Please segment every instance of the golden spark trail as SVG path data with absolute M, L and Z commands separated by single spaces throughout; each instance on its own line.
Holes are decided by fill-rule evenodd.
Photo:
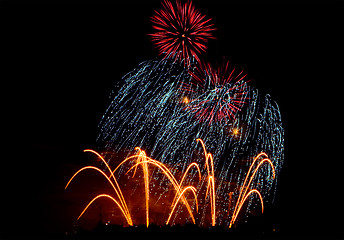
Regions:
M 111 180 L 103 171 L 96 167 L 92 166 L 88 166 L 84 167 L 80 169 L 72 176 L 68 182 L 65 187 L 65 191 L 69 185 L 76 175 L 77 175 L 81 172 L 87 169 L 93 169 L 101 173 L 109 182 L 114 189 L 115 187 L 112 182 Z
M 145 175 L 145 171 L 147 174 L 148 172 L 148 168 L 144 167 L 147 163 L 150 163 L 156 166 L 161 169 L 164 175 L 166 175 L 174 187 L 176 192 L 174 199 L 172 202 L 171 207 L 175 204 L 175 201 L 178 196 L 182 196 L 182 200 L 186 207 L 194 223 L 195 223 L 195 220 L 190 207 L 187 201 L 184 196 L 184 195 L 181 195 L 181 188 L 183 182 L 186 176 L 190 169 L 194 166 L 198 171 L 199 176 L 199 180 L 201 180 L 200 168 L 199 168 L 198 164 L 194 162 L 190 164 L 183 175 L 182 179 L 179 184 L 170 171 L 165 165 L 158 161 L 146 156 L 145 152 L 138 147 L 135 148 L 139 153 L 129 157 L 124 160 L 116 167 L 112 173 L 113 174 L 118 170 L 121 165 L 130 160 L 137 159 L 136 161 L 137 163 L 128 170 L 127 173 L 134 168 L 135 168 L 133 176 L 135 175 L 136 171 L 137 168 L 139 164 L 143 164 L 144 173 L 145 185 L 145 192 L 149 193 L 149 190 L 148 175 L 149 174 Z M 149 199 L 149 195 L 147 196 L 146 194 L 146 206 L 147 206 L 149 205 L 147 203 Z M 148 214 L 146 209 L 146 219 Z M 146 160 L 141 161 L 142 158 Z
M 139 164 L 143 164 L 144 177 L 145 185 L 145 189 L 146 197 L 145 195 L 146 205 L 146 224 L 148 228 L 149 211 L 148 209 L 149 201 L 149 185 L 148 170 L 147 163 L 153 164 L 162 170 L 162 171 L 168 178 L 174 187 L 176 191 L 175 200 L 181 193 L 181 185 L 184 180 L 186 175 L 192 166 L 194 166 L 198 169 L 199 177 L 201 180 L 200 169 L 197 163 L 191 163 L 185 172 L 179 185 L 170 170 L 160 162 L 151 158 L 146 156 L 145 152 L 138 147 L 135 148 L 139 153 L 129 157 L 122 161 L 112 172 L 112 176 L 119 168 L 121 166 L 126 162 L 130 160 L 137 159 L 136 161 L 137 163 L 128 170 L 127 173 L 134 168 L 135 168 L 133 176 L 135 175 L 137 168 Z M 182 194 L 182 200 L 186 207 L 194 223 L 195 221 L 192 211 L 187 201 Z M 171 207 L 174 203 L 174 200 L 171 205 Z M 140 160 L 144 158 L 146 160 Z
M 247 191 L 248 191 L 249 187 L 251 184 L 256 174 L 259 169 L 259 168 L 264 162 L 268 162 L 270 165 L 273 171 L 273 178 L 275 178 L 275 172 L 274 167 L 271 161 L 267 158 L 266 158 L 262 160 L 255 169 L 247 185 L 246 182 L 248 178 L 247 178 L 250 172 L 250 171 L 248 172 L 243 185 L 241 189 L 241 191 L 238 200 L 240 199 L 240 196 L 245 196 Z M 250 165 L 253 166 L 254 162 Z M 245 190 L 243 193 L 244 188 Z M 245 187 L 246 184 L 246 188 Z
M 146 225 L 148 229 L 149 223 L 149 182 L 148 167 L 146 159 L 146 153 L 139 148 L 134 148 L 139 150 L 139 155 L 137 159 L 137 163 L 142 163 L 143 172 L 144 176 L 145 192 L 146 210 Z M 135 168 L 134 174 L 135 176 L 136 169 L 138 168 Z
M 198 171 L 199 179 L 200 182 L 201 180 L 201 176 L 200 169 L 197 163 L 194 162 L 190 164 L 183 175 L 181 181 L 180 180 L 178 191 L 177 191 L 175 196 L 172 202 L 171 206 L 173 206 L 175 203 L 177 196 L 178 196 L 177 193 L 180 192 L 180 187 L 181 189 L 184 180 L 187 174 L 191 168 L 191 167 L 195 166 Z M 178 199 L 177 202 L 179 201 Z
M 202 139 L 199 138 L 195 140 L 199 142 L 200 142 L 203 148 L 205 157 L 205 167 L 207 168 L 208 178 L 208 183 L 207 187 L 206 196 L 207 198 L 208 193 L 210 194 L 211 212 L 212 222 L 212 226 L 215 226 L 216 220 L 216 203 L 215 186 L 214 167 L 213 158 L 211 153 L 207 153 L 205 145 Z
M 78 218 L 80 219 L 93 202 L 100 198 L 107 198 L 112 200 L 120 210 L 127 221 L 128 225 L 132 226 L 133 222 L 121 189 L 114 175 L 117 170 L 127 162 L 133 161 L 126 174 L 134 169 L 132 177 L 135 176 L 138 166 L 142 165 L 145 192 L 146 226 L 148 227 L 150 222 L 149 213 L 150 187 L 149 170 L 149 164 L 158 168 L 162 173 L 171 183 L 175 192 L 168 218 L 165 224 L 169 224 L 172 217 L 180 201 L 186 208 L 194 224 L 196 223 L 193 211 L 186 197 L 186 192 L 191 191 L 195 201 L 196 212 L 198 213 L 198 204 L 197 193 L 198 189 L 193 186 L 183 186 L 185 180 L 193 167 L 198 171 L 198 177 L 200 182 L 202 179 L 200 168 L 196 161 L 189 164 L 178 183 L 176 179 L 169 168 L 160 162 L 147 156 L 145 152 L 139 147 L 135 147 L 137 153 L 128 157 L 118 164 L 113 171 L 105 160 L 100 154 L 93 150 L 89 149 L 84 150 L 84 152 L 90 152 L 99 157 L 109 171 L 109 175 L 100 169 L 93 166 L 86 166 L 80 169 L 70 178 L 65 187 L 66 190 L 73 179 L 80 173 L 88 169 L 94 170 L 102 174 L 110 184 L 115 192 L 115 197 L 107 194 L 100 194 L 93 198 L 82 211 Z M 271 168 L 273 173 L 272 177 L 275 178 L 276 174 L 273 164 L 266 153 L 260 152 L 254 159 L 250 166 L 243 183 L 229 224 L 229 229 L 233 226 L 247 199 L 253 194 L 257 194 L 261 202 L 262 214 L 264 210 L 264 204 L 262 194 L 256 189 L 249 189 L 252 183 L 259 170 L 263 164 L 268 164 Z M 199 138 L 195 140 L 201 143 L 205 158 L 204 168 L 206 169 L 207 175 L 205 179 L 207 184 L 206 189 L 205 200 L 209 195 L 211 218 L 211 225 L 216 226 L 216 203 L 215 180 L 214 160 L 212 154 L 207 152 L 205 145 L 202 139 Z M 234 192 L 230 192 L 229 195 L 230 203 Z M 228 213 L 231 207 L 228 206 Z
M 262 207 L 262 213 L 264 209 L 263 202 L 263 201 L 262 197 L 259 191 L 255 189 L 252 190 L 247 193 L 248 190 L 257 172 L 262 165 L 262 164 L 267 163 L 271 166 L 273 173 L 273 178 L 275 178 L 275 169 L 272 162 L 271 161 L 268 157 L 266 153 L 262 152 L 261 151 L 254 159 L 254 160 L 250 166 L 250 167 L 246 176 L 242 187 L 241 188 L 237 202 L 229 225 L 229 229 L 233 225 L 244 203 L 250 194 L 255 193 L 257 193 L 261 201 Z M 252 174 L 248 183 L 247 182 L 249 176 L 253 167 L 256 162 L 261 156 L 267 157 L 263 159 L 259 162 L 259 163 L 255 168 Z
M 191 217 L 194 224 L 195 224 L 195 220 L 190 206 L 182 193 L 181 188 L 177 181 L 174 177 L 170 171 L 165 165 L 158 161 L 150 158 L 146 156 L 146 160 L 138 162 L 127 171 L 127 173 L 138 166 L 140 164 L 149 163 L 154 165 L 160 169 L 162 169 L 161 170 L 165 176 L 167 176 L 174 188 L 177 196 L 181 196 L 182 194 L 182 201 L 186 207 Z
M 114 189 L 123 207 L 126 212 L 126 215 L 130 217 L 129 209 L 128 208 L 125 200 L 123 196 L 122 192 L 116 179 L 114 176 L 114 174 L 109 166 L 105 160 L 100 154 L 93 150 L 89 149 L 85 149 L 84 152 L 89 152 L 93 153 L 99 157 L 106 166 L 110 173 L 109 179 L 112 175 L 112 177 L 116 185 L 117 189 L 114 186 Z
M 71 182 L 74 178 L 75 177 L 81 172 L 87 169 L 92 169 L 97 171 L 101 173 L 108 181 L 111 185 L 115 191 L 118 197 L 119 195 L 119 193 L 111 180 L 103 171 L 96 167 L 92 166 L 86 166 L 77 171 L 70 179 L 65 187 L 66 190 L 67 188 Z M 122 205 L 120 208 L 127 221 L 129 225 L 131 225 L 133 224 L 129 212 L 124 209 L 123 204 Z M 125 205 L 126 207 L 126 204 Z
M 264 208 L 263 199 L 259 191 L 255 189 L 250 190 L 248 193 L 247 193 L 242 201 L 241 200 L 237 211 L 235 215 L 233 213 L 233 216 L 229 226 L 230 229 L 231 227 L 234 223 L 243 205 L 249 196 L 250 195 L 253 193 L 257 193 L 260 199 L 262 209 L 262 213 L 264 212 Z
M 173 207 L 171 211 L 168 219 L 166 223 L 166 225 L 168 224 L 177 205 L 181 197 L 185 195 L 184 194 L 187 190 L 191 190 L 193 192 L 196 203 L 196 212 L 198 212 L 198 207 L 197 196 L 196 191 L 197 191 L 195 187 L 191 186 L 188 186 L 184 188 L 183 191 L 181 191 L 176 201 L 175 202 Z
M 274 167 L 271 161 L 272 160 L 265 158 L 267 159 L 263 159 L 258 165 L 255 169 L 247 185 L 244 193 L 242 194 L 245 195 L 254 178 L 256 174 L 259 169 L 260 166 L 265 162 L 269 163 L 269 164 L 271 167 L 273 171 L 273 178 L 275 178 L 275 172 Z M 245 181 L 243 186 L 244 188 L 245 183 Z
M 99 198 L 104 197 L 108 198 L 115 202 L 120 209 L 126 219 L 129 225 L 130 219 L 128 219 L 126 214 L 125 213 L 125 212 L 120 203 L 117 202 L 112 196 L 105 194 L 101 194 L 95 197 L 95 198 L 91 200 L 81 213 L 77 219 L 78 221 L 80 218 L 85 212 L 92 203 Z M 130 225 L 132 225 L 131 223 Z
M 247 174 L 246 175 L 243 186 L 242 187 L 240 191 L 238 199 L 233 213 L 232 220 L 237 210 L 238 205 L 242 195 L 244 187 L 245 187 L 245 184 L 248 178 L 252 168 L 255 163 L 260 157 L 260 156 L 265 155 L 263 156 L 268 157 L 266 153 L 262 152 L 258 154 L 254 159 L 254 160 L 250 166 L 250 167 Z M 231 219 L 230 226 L 232 225 L 232 221 Z

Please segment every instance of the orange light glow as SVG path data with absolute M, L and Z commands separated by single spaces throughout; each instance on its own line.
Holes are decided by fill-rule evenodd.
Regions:
M 234 128 L 232 131 L 232 133 L 234 136 L 238 136 L 240 134 L 240 130 L 238 128 Z
M 181 101 L 185 104 L 188 104 L 190 102 L 189 98 L 185 96 L 184 98 L 183 96 L 183 101 Z

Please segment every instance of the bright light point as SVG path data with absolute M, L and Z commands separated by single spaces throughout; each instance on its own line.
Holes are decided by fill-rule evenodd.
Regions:
M 190 102 L 189 98 L 185 96 L 184 98 L 183 96 L 183 103 L 188 104 Z
M 234 136 L 238 136 L 240 133 L 239 129 L 238 128 L 234 128 L 232 132 L 232 133 Z

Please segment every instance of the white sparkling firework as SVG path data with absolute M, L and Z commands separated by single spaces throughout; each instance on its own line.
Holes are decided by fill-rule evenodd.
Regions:
M 196 142 L 197 137 L 203 139 L 207 149 L 214 157 L 216 197 L 217 224 L 228 226 L 230 220 L 229 213 L 234 211 L 235 203 L 238 198 L 240 188 L 243 184 L 247 171 L 255 156 L 262 151 L 268 155 L 276 169 L 276 179 L 272 178 L 273 173 L 270 167 L 262 167 L 252 183 L 252 188 L 257 189 L 266 200 L 269 195 L 273 201 L 276 190 L 278 174 L 282 167 L 284 156 L 284 133 L 279 109 L 277 103 L 271 99 L 270 95 L 261 95 L 256 88 L 246 86 L 247 96 L 246 103 L 240 111 L 235 112 L 235 117 L 230 121 L 202 122 L 196 121 L 191 111 L 187 111 L 185 107 L 192 99 L 183 100 L 184 92 L 180 91 L 181 85 L 191 81 L 192 75 L 189 71 L 193 68 L 186 69 L 184 64 L 166 58 L 162 60 L 152 60 L 143 62 L 135 69 L 123 77 L 124 83 L 120 89 L 116 92 L 99 125 L 100 132 L 98 140 L 105 148 L 105 152 L 125 150 L 132 150 L 137 146 L 144 150 L 152 157 L 172 167 L 174 172 L 183 172 L 192 161 L 197 161 L 201 165 L 204 161 L 200 144 Z M 205 206 L 196 219 L 200 225 L 207 225 L 206 214 L 209 209 L 209 199 L 199 199 L 199 204 Z M 259 202 L 250 200 L 246 212 L 259 207 Z M 203 178 L 197 189 L 205 189 L 206 181 L 205 168 L 202 173 Z M 111 154 L 104 158 L 111 160 Z M 176 211 L 183 211 L 181 207 Z M 198 96 L 198 100 L 203 96 Z

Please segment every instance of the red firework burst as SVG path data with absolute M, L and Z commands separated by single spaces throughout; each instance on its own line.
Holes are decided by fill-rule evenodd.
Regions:
M 203 64 L 193 73 L 189 73 L 193 76 L 189 83 L 181 82 L 180 91 L 186 96 L 188 96 L 188 102 L 184 102 L 185 106 L 185 110 L 189 111 L 194 114 L 195 119 L 201 122 L 208 122 L 210 126 L 214 122 L 219 122 L 223 121 L 226 123 L 231 120 L 235 120 L 236 115 L 242 108 L 246 102 L 248 91 L 247 81 L 245 81 L 246 74 L 242 71 L 238 73 L 235 68 L 230 66 L 228 60 L 215 69 L 209 64 Z
M 211 19 L 208 19 L 203 15 L 193 6 L 191 1 L 182 4 L 180 0 L 176 0 L 176 7 L 173 6 L 171 2 L 165 0 L 163 3 L 163 8 L 155 12 L 155 14 L 151 19 L 153 24 L 153 28 L 156 32 L 150 35 L 155 46 L 158 50 L 160 55 L 165 54 L 167 56 L 171 54 L 175 54 L 176 59 L 182 60 L 183 58 L 186 63 L 190 63 L 190 57 L 193 56 L 199 61 L 198 55 L 205 51 L 208 47 L 206 45 L 209 39 L 213 39 L 215 38 L 212 33 L 215 29 L 211 23 L 210 24 Z

